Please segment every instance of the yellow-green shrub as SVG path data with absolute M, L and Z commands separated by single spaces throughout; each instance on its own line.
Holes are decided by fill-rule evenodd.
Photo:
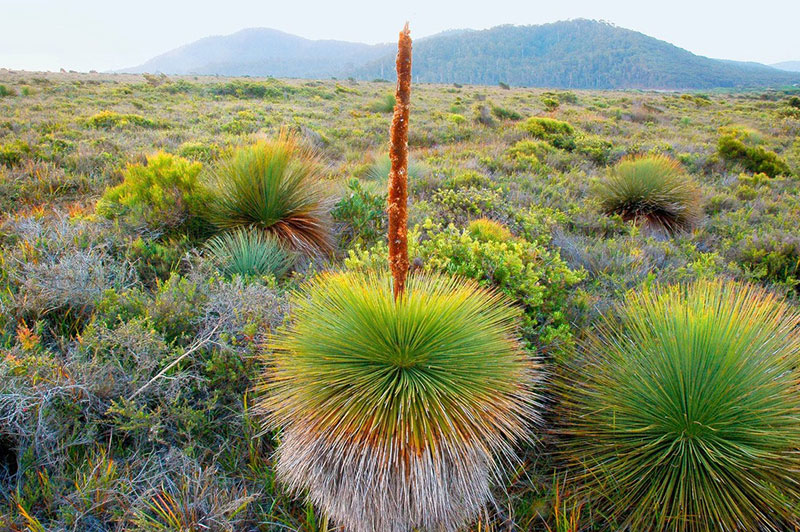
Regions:
M 159 152 L 147 158 L 146 164 L 130 164 L 124 172 L 124 179 L 121 184 L 107 189 L 97 204 L 96 210 L 99 215 L 109 218 L 123 218 L 127 224 L 138 226 L 145 226 L 152 229 L 172 231 L 182 229 L 192 232 L 203 231 L 204 224 L 198 215 L 205 204 L 207 197 L 197 178 L 203 166 L 198 162 L 192 162 L 163 152 Z

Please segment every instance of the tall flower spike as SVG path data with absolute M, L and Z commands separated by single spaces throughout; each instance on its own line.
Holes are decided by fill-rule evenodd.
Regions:
M 407 225 L 408 221 L 407 206 L 408 129 L 412 55 L 412 44 L 408 22 L 399 36 L 396 64 L 397 76 L 396 101 L 390 133 L 390 151 L 391 169 L 389 175 L 389 186 L 387 211 L 389 224 L 388 231 L 389 263 L 394 283 L 393 288 L 395 300 L 403 294 L 409 266 L 407 243 Z

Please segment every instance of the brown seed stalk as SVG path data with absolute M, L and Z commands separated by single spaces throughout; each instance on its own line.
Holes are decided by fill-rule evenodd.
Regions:
M 391 169 L 389 175 L 389 186 L 387 211 L 389 224 L 388 231 L 389 263 L 394 282 L 394 294 L 395 300 L 403 294 L 409 266 L 407 242 L 407 200 L 408 130 L 411 77 L 412 47 L 408 22 L 406 22 L 403 31 L 399 34 L 398 51 L 396 62 L 397 77 L 396 100 L 390 134 L 390 153 Z

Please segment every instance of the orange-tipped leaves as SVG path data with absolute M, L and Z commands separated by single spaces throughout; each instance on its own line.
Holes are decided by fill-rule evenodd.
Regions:
M 269 413 L 267 426 L 284 428 L 277 468 L 280 478 L 297 492 L 303 490 L 338 523 L 353 531 L 456 528 L 473 518 L 490 496 L 488 480 L 513 453 L 514 442 L 531 436 L 525 429 L 537 416 L 536 396 L 531 392 L 536 366 L 525 356 L 515 338 L 518 313 L 502 295 L 481 288 L 473 282 L 433 275 L 409 276 L 404 297 L 394 299 L 392 278 L 385 274 L 340 273 L 324 275 L 295 298 L 292 324 L 274 345 L 275 353 L 263 385 L 266 395 L 261 407 Z

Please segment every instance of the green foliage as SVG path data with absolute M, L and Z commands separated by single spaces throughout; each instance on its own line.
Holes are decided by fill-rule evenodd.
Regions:
M 315 153 L 292 136 L 283 133 L 278 138 L 238 149 L 230 156 L 224 158 L 214 165 L 205 176 L 212 197 L 207 207 L 208 219 L 219 228 L 224 230 L 242 227 L 253 227 L 271 234 L 290 248 L 308 253 L 329 252 L 331 247 L 329 215 L 326 208 L 327 196 L 324 192 L 319 162 Z
M 572 151 L 576 145 L 575 137 L 576 133 L 574 127 L 569 123 L 554 119 L 543 117 L 532 117 L 522 124 L 522 130 L 534 138 L 544 140 L 556 148 Z
M 9 87 L 3 84 L 0 84 L 0 98 L 12 96 L 16 96 L 17 94 L 13 87 Z
M 700 191 L 696 184 L 687 176 L 677 162 L 661 155 L 627 158 L 621 161 L 610 170 L 608 174 L 594 189 L 603 213 L 620 215 L 624 220 L 644 221 L 655 226 L 671 230 L 684 230 L 691 229 L 701 215 Z
M 206 242 L 205 248 L 213 263 L 226 275 L 240 275 L 245 277 L 270 275 L 278 279 L 282 278 L 291 268 L 294 258 L 275 238 L 255 229 L 238 229 L 216 236 Z
M 754 279 L 771 283 L 781 284 L 793 289 L 800 289 L 800 238 L 789 234 L 773 234 L 760 238 L 752 238 L 740 249 L 738 260 Z
M 504 120 L 517 121 L 522 119 L 522 115 L 516 111 L 493 105 L 491 108 L 491 114 L 500 120 Z
M 29 144 L 21 140 L 19 139 L 0 145 L 0 165 L 11 167 L 20 163 L 23 159 L 32 155 L 34 151 Z
M 149 118 L 134 114 L 122 114 L 115 112 L 106 110 L 91 116 L 86 121 L 87 125 L 92 128 L 101 129 L 124 128 L 128 126 L 133 126 L 150 129 L 165 127 L 165 125 Z
M 492 223 L 479 222 L 470 229 L 460 230 L 452 225 L 444 229 L 428 220 L 425 225 L 412 231 L 409 236 L 409 256 L 419 259 L 420 266 L 425 270 L 474 279 L 484 286 L 497 288 L 520 304 L 525 311 L 523 332 L 528 340 L 540 346 L 570 340 L 571 334 L 565 313 L 567 292 L 584 277 L 582 273 L 571 270 L 556 253 L 550 252 L 542 245 L 521 239 L 507 239 L 502 228 L 496 228 L 492 231 L 483 227 Z M 363 270 L 382 269 L 386 267 L 386 243 L 380 242 L 370 250 L 353 250 L 345 263 L 348 268 Z
M 386 214 L 386 194 L 375 194 L 364 188 L 359 180 L 351 179 L 348 183 L 348 191 L 333 208 L 332 213 L 333 219 L 341 224 L 340 233 L 343 247 L 347 248 L 354 244 L 367 246 L 371 246 L 379 239 L 384 237 L 388 222 Z
M 244 80 L 235 80 L 212 86 L 210 90 L 211 94 L 218 96 L 232 96 L 237 98 L 250 99 L 273 99 L 282 98 L 286 92 L 284 87 L 279 83 L 274 81 L 264 82 L 260 82 Z
M 130 164 L 124 172 L 122 183 L 106 190 L 98 202 L 96 209 L 99 215 L 109 218 L 121 218 L 134 227 L 143 225 L 151 229 L 173 231 L 184 231 L 193 234 L 201 234 L 204 230 L 204 224 L 200 215 L 206 207 L 208 197 L 198 179 L 202 164 L 161 152 L 148 157 L 146 164 Z
M 506 242 L 513 239 L 513 235 L 507 227 L 501 223 L 496 221 L 484 218 L 480 218 L 471 221 L 468 225 L 467 230 L 472 239 L 479 242 Z
M 188 142 L 181 145 L 177 155 L 187 159 L 199 161 L 206 163 L 210 162 L 219 157 L 221 151 L 218 145 L 212 144 L 208 144 L 200 142 Z
M 389 113 L 393 112 L 396 103 L 396 99 L 394 94 L 387 94 L 380 100 L 372 103 L 368 108 L 371 112 L 380 113 Z
M 745 144 L 740 135 L 734 134 L 724 134 L 718 139 L 718 152 L 721 157 L 731 162 L 738 163 L 751 172 L 762 172 L 772 177 L 780 175 L 791 175 L 791 171 L 785 161 L 780 158 L 776 153 L 768 150 L 761 146 L 752 146 Z
M 535 397 L 531 392 L 533 365 L 523 354 L 515 338 L 516 311 L 504 297 L 460 279 L 430 274 L 410 276 L 403 298 L 394 299 L 391 275 L 352 273 L 322 275 L 294 299 L 292 324 L 275 344 L 275 354 L 261 387 L 267 394 L 261 407 L 270 413 L 267 426 L 283 428 L 277 463 L 277 475 L 295 492 L 308 490 L 309 499 L 338 525 L 353 531 L 425 529 L 455 529 L 471 521 L 487 500 L 489 473 L 498 473 L 502 459 L 510 456 L 513 440 L 530 438 L 525 428 L 537 415 Z M 406 497 L 406 493 L 426 494 L 420 499 Z
M 564 383 L 563 398 L 568 407 L 568 455 L 581 470 L 590 497 L 621 528 L 658 531 L 667 530 L 689 531 L 790 529 L 798 525 L 797 502 L 800 493 L 794 472 L 800 464 L 796 451 L 800 441 L 797 357 L 800 353 L 797 311 L 759 289 L 732 283 L 706 281 L 691 285 L 651 289 L 629 294 L 619 310 L 619 321 L 607 320 L 595 327 L 583 350 L 586 358 L 570 373 L 575 382 Z

